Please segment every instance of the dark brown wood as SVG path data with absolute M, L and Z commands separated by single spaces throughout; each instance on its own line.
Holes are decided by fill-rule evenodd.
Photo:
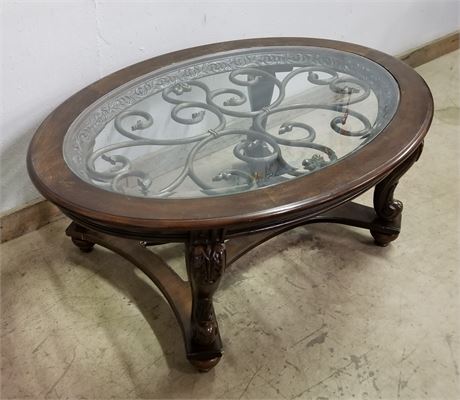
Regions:
M 88 253 L 92 251 L 95 243 L 87 240 L 85 238 L 85 234 L 89 230 L 81 226 L 74 224 L 72 231 L 71 239 L 74 244 L 83 252 Z
M 282 233 L 299 226 L 318 223 L 334 223 L 369 229 L 377 217 L 375 210 L 371 207 L 352 202 L 348 202 L 322 214 L 312 217 L 306 217 L 291 221 L 287 224 L 282 224 L 271 229 L 264 231 L 254 233 L 241 237 L 232 238 L 227 244 L 227 265 L 229 266 L 242 256 L 265 241 L 269 240 Z M 386 233 L 393 233 L 390 229 Z
M 191 330 L 190 326 L 191 304 L 192 302 L 190 289 L 188 283 L 182 280 L 159 256 L 145 248 L 139 241 L 117 237 L 91 230 L 84 229 L 73 221 L 66 230 L 66 234 L 71 237 L 97 244 L 113 251 L 128 260 L 145 273 L 156 285 L 165 297 L 173 310 L 180 325 L 185 338 L 190 337 Z
M 212 295 L 217 288 L 225 266 L 225 247 L 223 243 L 208 244 L 191 242 L 188 248 L 191 253 L 188 262 L 189 277 L 191 275 L 191 286 L 180 278 L 167 263 L 154 253 L 146 249 L 144 244 L 136 240 L 120 238 L 84 228 L 73 222 L 67 228 L 66 233 L 81 250 L 86 251 L 86 244 L 90 244 L 91 248 L 96 244 L 111 250 L 128 260 L 145 273 L 160 290 L 170 305 L 182 330 L 187 358 L 199 371 L 206 372 L 217 364 L 222 354 L 222 344 L 212 303 Z
M 88 242 L 88 241 L 72 237 L 72 242 L 83 252 L 88 253 L 92 251 L 94 246 L 94 243 Z
M 22 208 L 8 213 L 0 218 L 0 225 L 1 233 L 0 242 L 8 241 L 31 231 L 35 230 L 44 225 L 62 217 L 62 215 L 56 207 L 47 200 L 43 200 L 38 203 L 26 206 Z M 413 68 L 426 63 L 443 55 L 447 54 L 460 48 L 460 33 L 457 31 L 425 44 L 418 48 L 411 50 L 406 53 L 399 55 L 398 58 Z M 33 224 L 29 219 L 33 218 Z M 27 214 L 27 218 L 23 217 Z
M 220 43 L 175 52 L 151 59 L 117 72 L 89 86 L 73 96 L 56 109 L 40 126 L 31 143 L 28 154 L 28 169 L 34 183 L 44 196 L 70 213 L 90 221 L 94 227 L 111 230 L 122 235 L 135 234 L 148 240 L 152 231 L 186 231 L 190 229 L 212 229 L 226 226 L 228 230 L 241 230 L 270 223 L 282 216 L 286 218 L 301 213 L 317 214 L 355 196 L 378 182 L 418 147 L 427 131 L 433 114 L 433 106 L 430 92 L 420 76 L 404 63 L 381 52 L 353 44 L 319 39 L 295 38 L 266 38 Z M 395 77 L 402 93 L 398 110 L 389 125 L 362 149 L 311 175 L 262 189 L 227 196 L 227 202 L 218 197 L 194 199 L 147 199 L 112 193 L 82 181 L 69 170 L 62 156 L 62 144 L 64 136 L 73 120 L 87 107 L 102 96 L 127 81 L 161 67 L 206 54 L 247 47 L 291 45 L 329 47 L 362 55 L 382 65 Z
M 197 354 L 194 356 L 188 356 L 189 360 L 200 370 L 204 372 L 216 365 L 220 358 L 222 346 L 217 322 L 213 304 L 213 295 L 218 287 L 226 265 L 226 253 L 225 244 L 220 240 L 207 240 L 207 238 L 194 234 L 191 241 L 186 244 L 186 266 L 192 292 L 192 302 L 191 323 L 192 335 L 191 339 Z M 209 357 L 209 351 L 213 353 Z
M 183 281 L 158 255 L 145 249 L 145 245 L 153 245 L 159 243 L 149 243 L 117 237 L 88 229 L 73 222 L 65 232 L 79 248 L 88 246 L 93 247 L 95 243 L 114 251 L 130 261 L 146 274 L 161 291 L 174 312 L 182 330 L 188 360 L 201 372 L 207 372 L 219 362 L 222 355 L 222 344 L 216 316 L 212 302 L 212 297 L 218 286 L 225 268 L 230 265 L 253 248 L 266 241 L 290 229 L 303 225 L 318 223 L 336 223 L 369 229 L 375 228 L 375 222 L 378 218 L 376 211 L 372 208 L 353 202 L 347 202 L 327 212 L 313 217 L 305 216 L 286 223 L 280 222 L 277 226 L 251 234 L 230 239 L 224 243 L 224 232 L 193 232 L 186 244 L 186 262 L 189 282 Z M 413 155 L 393 176 L 399 178 L 417 158 Z M 400 229 L 388 226 L 379 229 L 387 235 L 398 234 Z M 228 248 L 228 262 L 226 254 Z
M 403 208 L 403 203 L 393 197 L 395 189 L 400 179 L 419 158 L 423 149 L 423 142 L 405 161 L 380 182 L 376 185 L 374 193 L 374 206 L 377 216 L 373 222 L 370 231 L 375 240 L 376 244 L 384 247 L 394 240 L 398 237 L 401 224 L 401 216 Z M 393 232 L 387 230 L 390 228 Z
M 192 340 L 199 345 L 206 346 L 216 341 L 218 334 L 218 327 L 212 303 L 212 296 L 217 289 L 225 267 L 225 258 L 226 256 L 224 243 L 215 243 L 209 244 L 201 243 L 187 244 L 187 271 L 191 284 L 193 300 L 192 309 Z
M 445 54 L 447 54 L 460 48 L 460 32 L 457 31 L 428 43 L 416 49 L 410 51 L 398 57 L 413 68 L 417 67 L 437 58 Z
M 112 250 L 130 261 L 145 273 L 161 291 L 170 305 L 182 330 L 187 358 L 199 371 L 207 371 L 218 363 L 222 354 L 222 343 L 213 304 L 213 297 L 226 267 L 257 245 L 281 233 L 300 225 L 326 222 L 350 225 L 370 230 L 377 244 L 385 245 L 398 236 L 400 229 L 402 204 L 393 198 L 393 192 L 400 178 L 418 158 L 433 114 L 433 104 L 430 92 L 423 80 L 408 66 L 392 57 L 375 50 L 352 44 L 320 39 L 292 38 L 266 38 L 219 43 L 175 52 L 148 60 L 119 71 L 83 89 L 58 107 L 40 126 L 29 147 L 27 162 L 29 173 L 34 183 L 44 196 L 53 202 L 74 221 L 65 232 L 82 251 L 90 251 L 96 243 Z M 130 80 L 162 67 L 202 55 L 241 48 L 284 45 L 328 47 L 358 54 L 384 66 L 396 79 L 400 88 L 399 108 L 388 126 L 362 149 L 315 173 L 265 188 L 227 196 L 192 199 L 150 199 L 127 196 L 101 189 L 82 181 L 67 168 L 62 153 L 63 139 L 71 123 L 87 107 L 107 93 Z M 167 242 L 184 242 L 186 247 L 186 264 L 189 281 L 184 281 L 159 257 L 144 247 Z M 374 208 L 352 203 L 352 199 L 375 186 Z

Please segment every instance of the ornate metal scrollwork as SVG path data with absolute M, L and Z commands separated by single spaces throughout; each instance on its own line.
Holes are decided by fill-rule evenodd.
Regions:
M 127 188 L 127 179 L 137 187 L 137 194 L 149 197 L 173 197 L 178 194 L 180 186 L 186 181 L 192 180 L 199 191 L 210 196 L 248 190 L 313 172 L 336 161 L 338 157 L 332 147 L 315 142 L 318 136 L 314 127 L 302 121 L 293 120 L 281 122 L 277 136 L 266 129 L 267 120 L 283 112 L 299 110 L 323 110 L 335 113 L 330 121 L 331 134 L 364 139 L 363 143 L 371 139 L 380 129 L 380 119 L 373 125 L 362 112 L 349 107 L 367 99 L 373 90 L 390 91 L 388 82 L 383 79 L 379 82 L 378 74 L 371 74 L 356 60 L 352 63 L 335 55 L 320 57 L 288 52 L 281 57 L 269 55 L 235 59 L 229 64 L 209 64 L 198 73 L 197 65 L 183 72 L 179 79 L 157 79 L 155 84 L 146 83 L 137 87 L 130 96 L 119 96 L 116 105 L 123 110 L 114 115 L 114 130 L 128 140 L 103 146 L 95 150 L 95 137 L 88 138 L 84 143 L 77 145 L 74 140 L 74 150 L 82 157 L 82 146 L 86 146 L 84 177 L 114 191 L 124 193 Z M 160 185 L 148 172 L 139 170 L 127 156 L 119 154 L 132 146 L 165 146 L 188 145 L 190 149 L 175 177 L 167 184 Z M 164 101 L 172 105 L 170 116 L 173 121 L 183 125 L 199 125 L 204 119 L 217 121 L 197 135 L 172 139 L 154 138 L 155 121 L 159 118 L 144 110 L 133 108 L 131 103 L 147 97 L 154 93 L 160 93 Z M 244 163 L 242 168 L 232 166 L 227 170 L 216 170 L 212 181 L 206 181 L 200 177 L 195 168 L 197 153 L 225 136 L 231 142 L 238 142 L 239 137 L 245 138 L 234 146 L 233 155 Z M 294 79 L 304 79 L 305 83 L 329 88 L 333 101 L 315 104 L 306 102 L 285 105 L 287 85 Z M 228 71 L 228 80 L 235 86 L 211 89 L 206 80 L 200 82 L 199 77 Z M 285 160 L 283 146 L 308 150 L 310 154 L 298 165 L 292 165 Z M 244 129 L 234 129 L 227 126 L 230 118 L 250 119 L 250 126 Z M 261 101 L 252 99 L 258 86 L 267 99 Z M 299 139 L 289 139 L 286 134 L 293 131 L 306 133 Z M 378 103 L 378 111 L 391 112 L 392 105 Z M 113 112 L 113 107 L 99 116 L 106 121 Z M 352 129 L 346 127 L 347 119 L 354 120 L 352 125 L 361 127 Z M 275 74 L 277 65 L 288 74 L 280 75 Z M 82 141 L 88 132 L 82 129 L 79 137 Z M 242 110 L 240 106 L 251 103 L 250 110 Z M 100 123 L 96 121 L 91 128 L 93 132 Z M 273 88 L 278 90 L 272 99 Z M 262 108 L 254 109 L 256 103 Z M 347 55 L 351 59 L 356 56 Z

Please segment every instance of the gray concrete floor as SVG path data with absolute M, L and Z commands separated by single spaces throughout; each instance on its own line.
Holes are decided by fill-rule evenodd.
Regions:
M 1 329 L 2 379 L 1 398 L 129 398 L 366 399 L 460 399 L 459 378 L 459 179 L 459 51 L 426 64 L 418 69 L 432 89 L 436 105 L 435 117 L 421 159 L 402 180 L 397 190 L 397 197 L 405 202 L 402 234 L 387 248 L 374 247 L 368 232 L 343 226 L 323 225 L 298 228 L 269 241 L 238 261 L 227 273 L 215 301 L 226 353 L 216 368 L 207 374 L 198 374 L 186 363 L 178 326 L 169 308 L 144 276 L 123 259 L 99 247 L 90 254 L 81 254 L 63 234 L 67 221 L 60 221 L 1 246 Z M 161 254 L 179 268 L 182 249 L 176 245 L 161 249 Z M 371 195 L 365 195 L 361 200 L 369 204 Z

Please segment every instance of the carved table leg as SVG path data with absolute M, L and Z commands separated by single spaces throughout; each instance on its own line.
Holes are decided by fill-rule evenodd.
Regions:
M 86 228 L 82 227 L 79 225 L 75 224 L 75 227 L 72 232 L 71 237 L 72 242 L 83 252 L 88 253 L 92 251 L 94 246 L 94 243 L 84 239 L 84 234 L 88 231 Z
M 371 224 L 370 231 L 377 245 L 382 246 L 387 246 L 390 242 L 394 240 L 399 236 L 403 206 L 401 201 L 394 199 L 393 195 L 399 180 L 410 168 L 418 159 L 423 149 L 423 142 L 408 158 L 385 178 L 381 182 L 376 185 L 374 193 L 374 207 L 377 217 Z
M 186 254 L 187 270 L 191 286 L 192 294 L 191 331 L 191 343 L 192 349 L 188 352 L 187 356 L 189 360 L 196 368 L 202 372 L 208 371 L 218 363 L 222 354 L 222 346 L 212 300 L 213 295 L 217 289 L 225 268 L 226 260 L 226 253 L 225 244 L 221 241 L 214 241 L 210 243 L 199 243 L 193 242 L 187 244 Z

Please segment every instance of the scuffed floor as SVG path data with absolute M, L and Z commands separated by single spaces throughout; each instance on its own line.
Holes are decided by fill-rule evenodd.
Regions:
M 298 228 L 269 241 L 242 258 L 229 269 L 215 299 L 215 304 L 225 348 L 223 360 L 209 374 L 198 374 L 186 361 L 178 326 L 169 308 L 149 282 L 125 260 L 99 247 L 90 254 L 81 254 L 64 234 L 67 221 L 60 221 L 1 246 L 1 305 L 2 399 L 15 398 L 131 398 L 350 399 L 460 399 L 459 376 L 459 202 L 459 51 L 417 68 L 432 89 L 436 106 L 435 117 L 421 158 L 401 181 L 396 197 L 404 201 L 403 230 L 398 240 L 385 249 L 374 246 L 367 231 L 340 226 L 320 225 Z M 161 249 L 163 257 L 179 268 L 182 250 L 178 245 Z M 360 200 L 369 204 L 368 194 Z

